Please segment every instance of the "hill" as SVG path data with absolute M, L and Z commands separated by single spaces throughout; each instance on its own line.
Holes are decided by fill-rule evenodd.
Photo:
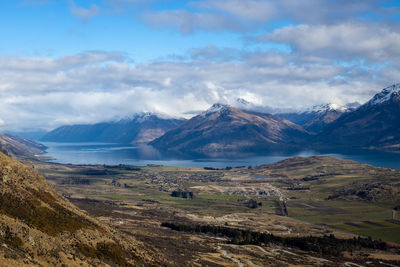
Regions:
M 154 114 L 148 113 L 140 113 L 142 114 L 137 114 L 131 118 L 121 120 L 113 122 L 105 122 L 94 124 L 71 125 L 67 126 L 62 126 L 48 133 L 41 138 L 41 141 L 62 142 L 101 142 L 124 143 L 132 143 L 136 144 L 149 142 L 162 135 L 167 131 L 176 127 L 181 124 L 184 120 L 180 119 L 162 118 Z
M 17 158 L 34 158 L 39 155 L 45 152 L 46 147 L 43 145 L 33 141 L 22 138 L 17 136 L 1 133 L 0 134 L 0 152 L 1 152 L 11 157 Z
M 92 218 L 72 204 L 60 195 L 48 184 L 43 176 L 35 170 L 0 153 L 0 242 L 4 245 L 0 246 L 0 261 L 3 266 L 30 266 L 34 265 L 49 266 L 75 266 L 79 265 L 92 266 L 97 266 L 102 264 L 131 266 L 135 265 L 146 266 L 152 262 L 142 244 L 131 237 L 127 237 Z
M 176 128 L 167 132 L 162 136 L 149 143 L 160 149 L 166 150 L 203 153 L 244 151 L 249 152 L 274 149 L 277 148 L 290 148 L 302 143 L 310 136 L 308 132 L 301 127 L 289 121 L 273 115 L 249 111 L 240 110 L 231 106 L 220 104 L 214 104 L 210 109 L 192 118 Z
M 334 145 L 350 147 L 357 147 L 388 150 L 395 151 L 400 151 L 400 84 L 395 84 L 382 90 L 381 92 L 377 94 L 369 101 L 355 110 L 345 114 L 325 128 L 316 138 L 318 144 L 324 146 L 330 146 Z

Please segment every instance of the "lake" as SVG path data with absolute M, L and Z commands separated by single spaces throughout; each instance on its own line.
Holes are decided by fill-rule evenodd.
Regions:
M 205 157 L 193 155 L 182 155 L 166 154 L 161 152 L 150 146 L 138 146 L 103 143 L 64 143 L 44 142 L 42 143 L 48 147 L 47 152 L 44 156 L 52 158 L 51 162 L 69 164 L 103 164 L 112 165 L 125 164 L 143 166 L 150 164 L 191 167 L 205 167 L 224 168 L 228 166 L 234 167 L 243 166 L 252 166 L 276 162 L 290 157 L 297 156 L 327 155 L 369 164 L 376 166 L 400 169 L 400 154 L 377 151 L 364 150 L 328 151 L 307 150 L 303 151 L 278 151 L 255 155 L 238 155 L 226 157 Z

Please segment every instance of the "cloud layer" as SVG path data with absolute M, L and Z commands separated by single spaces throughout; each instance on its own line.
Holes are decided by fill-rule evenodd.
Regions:
M 392 1 L 354 0 L 310 0 L 306 1 L 284 0 L 226 0 L 180 1 L 170 5 L 164 0 L 107 0 L 85 2 L 85 7 L 80 6 L 81 2 L 68 1 L 66 7 L 74 20 L 83 21 L 79 27 L 96 27 L 91 18 L 103 16 L 102 26 L 107 25 L 107 16 L 114 18 L 126 13 L 133 22 L 142 23 L 141 33 L 150 27 L 152 33 L 171 31 L 171 39 L 178 34 L 193 42 L 193 47 L 179 54 L 167 55 L 162 59 L 136 62 L 124 51 L 100 51 L 92 44 L 93 48 L 83 52 L 55 57 L 38 57 L 0 54 L 0 128 L 11 130 L 20 130 L 38 128 L 50 129 L 64 124 L 91 123 L 119 118 L 143 111 L 163 113 L 175 116 L 183 116 L 207 108 L 215 102 L 236 104 L 236 99 L 241 98 L 258 105 L 279 108 L 299 109 L 322 103 L 332 103 L 343 104 L 356 101 L 364 102 L 382 88 L 399 81 L 400 73 L 400 26 L 399 7 Z M 221 32 L 233 34 L 240 45 L 221 47 L 211 41 L 209 45 L 197 46 L 198 31 L 207 38 L 207 33 Z M 25 1 L 21 4 L 39 8 L 53 1 Z M 111 29 L 118 31 L 115 23 Z
M 201 51 L 197 51 L 196 57 L 188 61 L 157 61 L 134 64 L 122 54 L 93 51 L 59 58 L 0 58 L 0 109 L 1 119 L 5 122 L 4 127 L 11 129 L 36 128 L 52 128 L 63 124 L 86 123 L 95 122 L 123 117 L 141 111 L 149 111 L 181 116 L 194 110 L 201 110 L 216 102 L 235 104 L 236 98 L 242 98 L 259 105 L 281 108 L 285 107 L 300 108 L 320 103 L 333 102 L 341 104 L 349 102 L 366 100 L 385 83 L 386 77 L 394 79 L 398 72 L 395 68 L 388 67 L 382 70 L 381 79 L 374 78 L 368 70 L 353 71 L 351 67 L 319 63 L 293 63 L 294 56 L 270 53 L 244 53 L 237 50 L 235 59 L 230 61 L 216 61 L 205 59 L 210 53 L 206 51 L 206 56 L 200 56 Z M 215 48 L 211 56 L 215 57 L 226 52 Z

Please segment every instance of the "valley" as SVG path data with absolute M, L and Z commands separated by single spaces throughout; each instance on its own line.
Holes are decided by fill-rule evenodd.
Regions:
M 0 134 L 0 160 L 1 184 L 0 207 L 1 211 L 0 238 L 4 244 L 0 249 L 0 261 L 8 266 L 17 264 L 54 265 L 70 264 L 124 266 L 380 266 L 398 266 L 400 262 L 400 179 L 397 154 L 376 150 L 398 151 L 398 115 L 400 86 L 397 84 L 384 89 L 365 104 L 353 109 L 326 105 L 306 113 L 286 115 L 292 119 L 308 118 L 297 124 L 276 115 L 241 109 L 218 103 L 188 120 L 165 119 L 148 113 L 136 115 L 131 118 L 108 123 L 62 126 L 44 136 L 49 140 L 115 142 L 107 143 L 48 143 L 49 147 L 32 141 L 8 134 Z M 332 153 L 332 147 L 346 148 L 351 151 L 349 155 Z M 53 157 L 60 160 L 66 162 L 80 160 L 81 164 L 65 164 L 50 162 Z M 255 161 L 247 161 L 240 157 L 232 161 L 227 156 L 243 154 Z M 356 161 L 369 162 L 394 168 L 377 167 Z M 316 155 L 319 148 L 326 148 L 327 155 Z M 180 157 L 188 153 L 195 155 L 189 159 Z M 371 152 L 372 158 L 364 155 L 365 149 Z M 42 154 L 47 150 L 58 153 Z M 138 164 L 131 164 L 132 160 L 137 160 Z
M 400 261 L 398 244 L 400 235 L 399 214 L 392 218 L 392 210 L 398 205 L 400 198 L 400 172 L 392 169 L 381 168 L 346 160 L 329 157 L 316 156 L 303 158 L 297 157 L 266 165 L 227 169 L 212 169 L 150 165 L 141 167 L 128 165 L 62 165 L 35 161 L 30 163 L 46 177 L 56 190 L 80 208 L 87 211 L 89 215 L 154 247 L 163 254 L 171 266 L 194 266 L 198 265 L 219 266 L 264 266 L 266 261 L 272 266 L 290 264 L 334 266 L 338 263 L 348 266 L 352 264 L 378 266 L 382 262 L 396 266 Z M 272 243 L 261 245 L 254 243 L 231 243 L 226 236 L 172 230 L 161 226 L 164 222 L 179 225 L 208 225 L 270 234 L 284 238 L 314 236 L 322 237 L 332 235 L 340 239 L 350 239 L 359 235 L 385 240 L 391 248 L 384 251 L 359 247 L 333 255 Z
M 111 0 L 93 1 L 18 0 L 0 2 L 1 37 L 0 60 L 0 267 L 76 267 L 312 267 L 395 267 L 400 265 L 400 1 L 324 0 L 301 1 L 279 0 L 168 0 Z

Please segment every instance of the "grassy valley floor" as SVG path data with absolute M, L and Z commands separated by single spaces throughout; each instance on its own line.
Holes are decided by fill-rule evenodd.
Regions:
M 399 249 L 400 233 L 399 215 L 392 221 L 392 211 L 400 202 L 400 172 L 330 157 L 300 157 L 285 160 L 274 164 L 226 170 L 210 170 L 182 167 L 172 167 L 153 165 L 142 167 L 121 165 L 117 166 L 86 166 L 53 164 L 41 162 L 31 162 L 56 189 L 75 204 L 100 220 L 124 231 L 142 241 L 152 245 L 164 253 L 172 266 L 206 265 L 211 266 L 264 266 L 266 261 L 272 266 L 282 266 L 282 264 L 335 266 L 348 263 L 378 265 L 382 262 L 396 266 L 400 263 Z M 282 237 L 292 237 L 333 235 L 337 238 L 348 239 L 360 235 L 388 241 L 389 249 L 385 251 L 360 248 L 343 252 L 335 256 L 272 243 L 260 245 L 230 243 L 226 236 L 174 231 L 160 225 L 165 222 L 192 225 L 210 225 L 270 234 Z

